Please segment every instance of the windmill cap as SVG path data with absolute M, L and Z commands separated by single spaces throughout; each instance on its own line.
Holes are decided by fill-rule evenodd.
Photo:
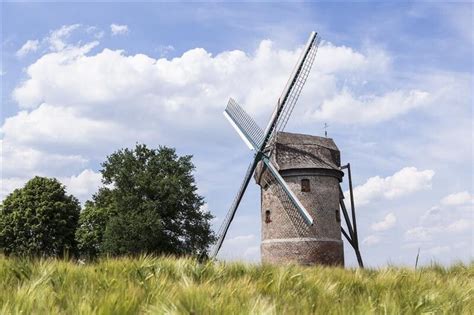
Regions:
M 284 132 L 278 132 L 272 149 L 274 150 L 271 159 L 280 171 L 294 169 L 324 169 L 337 171 L 338 175 L 340 172 L 340 152 L 333 140 L 334 139 L 310 135 Z
M 286 132 L 278 132 L 276 136 L 276 143 L 281 144 L 290 145 L 294 144 L 295 145 L 315 145 L 326 148 L 330 150 L 334 150 L 339 152 L 339 150 L 332 138 L 323 137 L 305 134 L 292 133 Z

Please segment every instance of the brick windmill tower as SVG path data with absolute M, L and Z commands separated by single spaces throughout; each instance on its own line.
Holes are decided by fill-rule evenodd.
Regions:
M 308 76 L 316 55 L 320 37 L 313 31 L 278 102 L 269 123 L 263 131 L 253 120 L 234 100 L 230 99 L 224 114 L 234 128 L 251 150 L 257 152 L 249 166 L 240 189 L 225 218 L 218 233 L 218 239 L 210 255 L 214 258 L 220 249 L 245 191 L 253 175 L 261 190 L 262 243 L 261 249 L 263 263 L 297 263 L 307 265 L 319 264 L 330 265 L 345 265 L 341 232 L 355 250 L 359 266 L 364 267 L 359 250 L 351 180 L 350 165 L 341 166 L 339 150 L 333 140 L 329 138 L 283 132 Z M 352 220 L 350 219 L 344 203 L 344 196 L 340 187 L 344 174 L 343 169 L 348 169 Z M 345 220 L 348 232 L 341 225 L 341 211 Z

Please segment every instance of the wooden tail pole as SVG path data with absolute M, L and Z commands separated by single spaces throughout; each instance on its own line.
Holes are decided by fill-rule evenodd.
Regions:
M 351 240 L 348 240 L 352 246 L 355 252 L 360 269 L 365 267 L 364 266 L 359 247 L 356 218 L 355 210 L 355 206 L 353 193 L 352 178 L 351 174 L 350 163 L 341 167 L 341 169 L 347 169 L 348 171 L 349 190 L 350 194 L 351 212 L 352 222 L 350 222 L 344 203 L 343 198 L 342 189 L 341 192 L 341 205 L 349 232 Z M 345 237 L 348 238 L 348 234 L 345 234 Z

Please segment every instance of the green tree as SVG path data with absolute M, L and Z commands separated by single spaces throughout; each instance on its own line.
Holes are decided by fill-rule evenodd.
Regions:
M 110 190 L 106 188 L 101 188 L 98 193 L 93 196 L 93 201 L 86 201 L 84 208 L 81 212 L 79 220 L 79 227 L 76 232 L 76 238 L 78 245 L 79 252 L 84 256 L 91 258 L 95 257 L 100 254 L 101 251 L 103 238 L 105 227 L 113 213 L 114 208 L 112 194 Z
M 55 256 L 60 257 L 67 252 L 71 254 L 75 254 L 76 246 L 74 234 L 77 227 L 80 210 L 79 201 L 71 195 L 66 195 L 65 187 L 55 178 L 35 177 L 26 183 L 24 187 L 16 190 L 5 198 L 0 208 L 0 250 L 7 255 L 46 256 Z
M 108 188 L 103 188 L 87 203 L 80 220 L 80 226 L 76 234 L 80 249 L 86 256 L 94 256 L 101 253 L 115 255 L 147 253 L 185 255 L 198 255 L 204 253 L 215 238 L 210 226 L 211 213 L 201 210 L 204 202 L 202 197 L 198 195 L 193 173 L 194 167 L 190 156 L 178 156 L 173 148 L 162 147 L 150 149 L 144 145 L 137 145 L 133 150 L 123 149 L 111 154 L 102 165 L 103 182 Z

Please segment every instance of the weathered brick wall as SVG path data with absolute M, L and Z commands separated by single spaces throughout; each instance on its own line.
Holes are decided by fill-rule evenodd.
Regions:
M 284 133 L 282 137 L 278 137 L 272 155 L 272 160 L 280 170 L 280 173 L 295 194 L 308 211 L 314 220 L 314 226 L 308 226 L 294 208 L 282 205 L 281 198 L 274 192 L 276 183 L 272 182 L 268 185 L 263 184 L 268 176 L 266 172 L 262 174 L 262 167 L 258 168 L 256 174 L 257 182 L 262 186 L 261 193 L 262 242 L 261 246 L 262 262 L 275 264 L 293 262 L 304 264 L 319 264 L 344 265 L 343 245 L 341 240 L 339 208 L 339 183 L 342 178 L 342 173 L 338 168 L 340 164 L 339 152 L 331 139 L 312 136 Z M 304 179 L 309 180 L 310 186 L 310 192 L 302 191 L 300 181 Z M 270 222 L 266 211 L 270 211 Z
M 262 263 L 277 264 L 297 263 L 303 265 L 313 265 L 317 264 L 326 265 L 331 265 L 344 266 L 344 259 L 342 241 L 308 241 L 292 242 L 288 241 L 282 242 L 269 242 L 269 240 L 264 240 L 261 245 Z

